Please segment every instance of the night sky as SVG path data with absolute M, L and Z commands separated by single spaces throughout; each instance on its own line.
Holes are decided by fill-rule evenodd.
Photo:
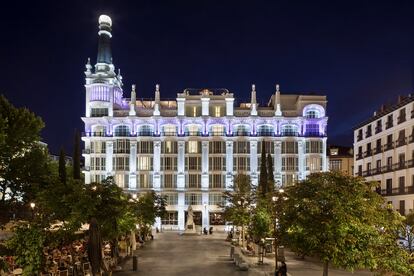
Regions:
M 328 142 L 332 144 L 352 145 L 352 128 L 370 116 L 381 104 L 395 102 L 398 95 L 406 95 L 413 92 L 413 75 L 414 1 L 339 1 L 320 2 L 314 1 L 163 1 L 8 1 L 2 4 L 0 20 L 1 25 L 0 62 L 0 90 L 14 105 L 27 107 L 42 117 L 46 125 L 42 133 L 44 142 L 49 144 L 51 152 L 57 153 L 62 144 L 71 154 L 74 129 L 82 129 L 85 104 L 84 66 L 89 56 L 95 64 L 97 51 L 98 16 L 103 13 L 113 17 L 112 48 L 115 67 L 120 68 L 124 79 L 124 96 L 129 97 L 131 84 L 137 84 L 137 98 L 153 98 L 155 83 L 161 84 L 161 97 L 172 99 L 185 88 L 227 88 L 234 93 L 237 101 L 249 101 L 252 82 L 256 84 L 259 102 L 265 104 L 275 90 L 274 85 L 279 82 L 282 93 L 316 93 L 328 96 Z

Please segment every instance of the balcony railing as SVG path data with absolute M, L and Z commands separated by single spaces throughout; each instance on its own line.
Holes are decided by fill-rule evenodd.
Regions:
M 393 122 L 391 121 L 387 121 L 386 124 L 386 129 L 388 129 L 392 127 L 393 127 Z
M 357 137 L 357 141 L 361 141 L 362 139 L 362 134 L 358 134 Z
M 395 145 L 396 143 L 396 147 L 399 147 L 407 144 L 407 138 L 404 137 L 404 138 L 396 140 Z
M 183 134 L 186 136 L 202 136 L 202 132 L 200 131 L 188 131 Z
M 382 126 L 377 126 L 375 129 L 375 134 L 377 134 L 381 132 L 382 130 Z
M 210 133 L 209 131 L 209 136 L 225 136 L 225 132 L 223 131 L 211 131 Z
M 112 134 L 110 134 L 103 132 L 82 132 L 82 136 L 85 137 L 112 137 Z
M 406 121 L 406 118 L 405 113 L 403 116 L 399 116 L 397 119 L 398 124 L 402 123 Z
M 390 142 L 384 145 L 384 151 L 390 150 L 394 148 L 394 142 Z
M 137 132 L 137 136 L 154 136 L 154 132 L 150 131 L 139 131 L 141 132 Z
M 257 134 L 257 136 L 275 136 L 275 133 L 271 131 L 258 131 Z M 284 133 L 284 136 L 297 136 L 297 133 Z
M 370 137 L 372 135 L 372 131 L 371 130 L 368 130 L 367 132 L 366 130 L 365 137 Z
M 380 167 L 373 168 L 362 172 L 362 176 L 371 176 L 383 173 L 391 172 L 401 170 L 410 168 L 414 167 L 414 159 L 412 159 L 410 160 L 404 161 L 392 164 L 390 164 Z
M 390 189 L 382 189 L 381 191 L 381 195 L 385 196 L 389 196 L 400 195 L 410 194 L 414 193 L 414 186 L 407 186 L 403 187 L 399 187 Z
M 236 131 L 235 133 L 234 131 L 232 135 L 235 136 L 249 136 L 250 134 L 250 132 L 246 131 Z
M 364 152 L 364 157 L 367 157 L 372 156 L 372 150 L 368 150 Z
M 383 146 L 379 145 L 377 147 L 373 149 L 374 154 L 378 154 L 382 152 L 382 147 Z
M 360 153 L 357 153 L 356 158 L 356 160 L 362 159 L 363 157 L 363 156 L 362 152 L 358 152 Z
M 170 132 L 163 131 L 162 133 L 161 131 L 161 136 L 177 136 L 177 132 L 174 131 Z

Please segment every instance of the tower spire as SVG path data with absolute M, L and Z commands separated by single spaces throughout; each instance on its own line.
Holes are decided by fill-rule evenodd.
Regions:
M 279 84 L 276 84 L 275 102 L 275 116 L 282 116 L 281 106 L 280 101 L 280 88 Z
M 155 97 L 154 110 L 153 115 L 155 116 L 159 116 L 160 114 L 159 103 L 160 105 L 160 90 L 159 92 L 160 85 L 158 84 L 156 84 L 155 89 Z
M 104 64 L 108 65 L 112 64 L 112 57 L 110 44 L 110 40 L 112 36 L 111 32 L 112 22 L 111 18 L 109 16 L 105 15 L 101 15 L 98 20 L 99 24 L 99 31 L 98 33 L 99 37 L 98 44 L 97 65 Z M 108 68 L 105 66 L 102 67 L 98 66 L 97 70 L 102 70 Z
M 256 116 L 257 114 L 257 108 L 256 93 L 256 89 L 255 84 L 252 84 L 251 99 L 251 115 Z

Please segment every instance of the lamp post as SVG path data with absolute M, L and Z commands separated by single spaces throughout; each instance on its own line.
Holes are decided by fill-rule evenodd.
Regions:
M 278 269 L 278 249 L 277 236 L 278 216 L 277 204 L 281 195 L 285 192 L 284 191 L 282 188 L 277 191 L 277 195 L 273 196 L 272 198 L 274 210 L 274 241 L 275 261 L 275 276 Z M 282 196 L 282 200 L 284 199 Z
M 30 205 L 31 210 L 32 214 L 32 221 L 34 218 L 34 209 L 36 204 L 33 202 L 31 202 Z
M 208 222 L 209 218 L 207 212 L 207 204 L 205 201 L 203 205 L 204 207 L 204 215 L 205 213 L 204 223 L 206 231 L 208 231 Z

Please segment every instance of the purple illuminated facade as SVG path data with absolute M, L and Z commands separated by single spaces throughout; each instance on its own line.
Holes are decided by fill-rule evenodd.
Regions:
M 123 95 L 121 75 L 116 73 L 114 65 L 99 58 L 111 56 L 108 42 L 101 46 L 101 40 L 107 42 L 111 35 L 112 22 L 109 17 L 101 16 L 99 37 L 98 61 L 93 68 L 89 61 L 86 66 L 86 95 L 85 116 L 81 118 L 85 124 L 85 131 L 82 138 L 85 143 L 85 183 L 100 181 L 108 176 L 113 176 L 117 184 L 127 192 L 138 193 L 153 190 L 168 197 L 168 218 L 156 221 L 168 228 L 184 230 L 185 212 L 189 205 L 193 206 L 195 222 L 199 227 L 220 226 L 223 222 L 218 204 L 222 203 L 222 192 L 232 187 L 234 174 L 241 173 L 250 175 L 253 185 L 257 185 L 262 145 L 265 142 L 266 152 L 273 156 L 275 184 L 279 186 L 289 185 L 306 177 L 310 172 L 327 171 L 326 146 L 326 97 L 315 95 L 289 95 L 281 93 L 278 85 L 266 106 L 258 106 L 256 99 L 256 87 L 252 85 L 250 102 L 235 106 L 233 93 L 225 89 L 186 89 L 177 95 L 175 101 L 165 101 L 160 99 L 160 86 L 156 85 L 153 100 L 137 100 L 135 86 L 132 86 L 131 97 L 126 99 Z

